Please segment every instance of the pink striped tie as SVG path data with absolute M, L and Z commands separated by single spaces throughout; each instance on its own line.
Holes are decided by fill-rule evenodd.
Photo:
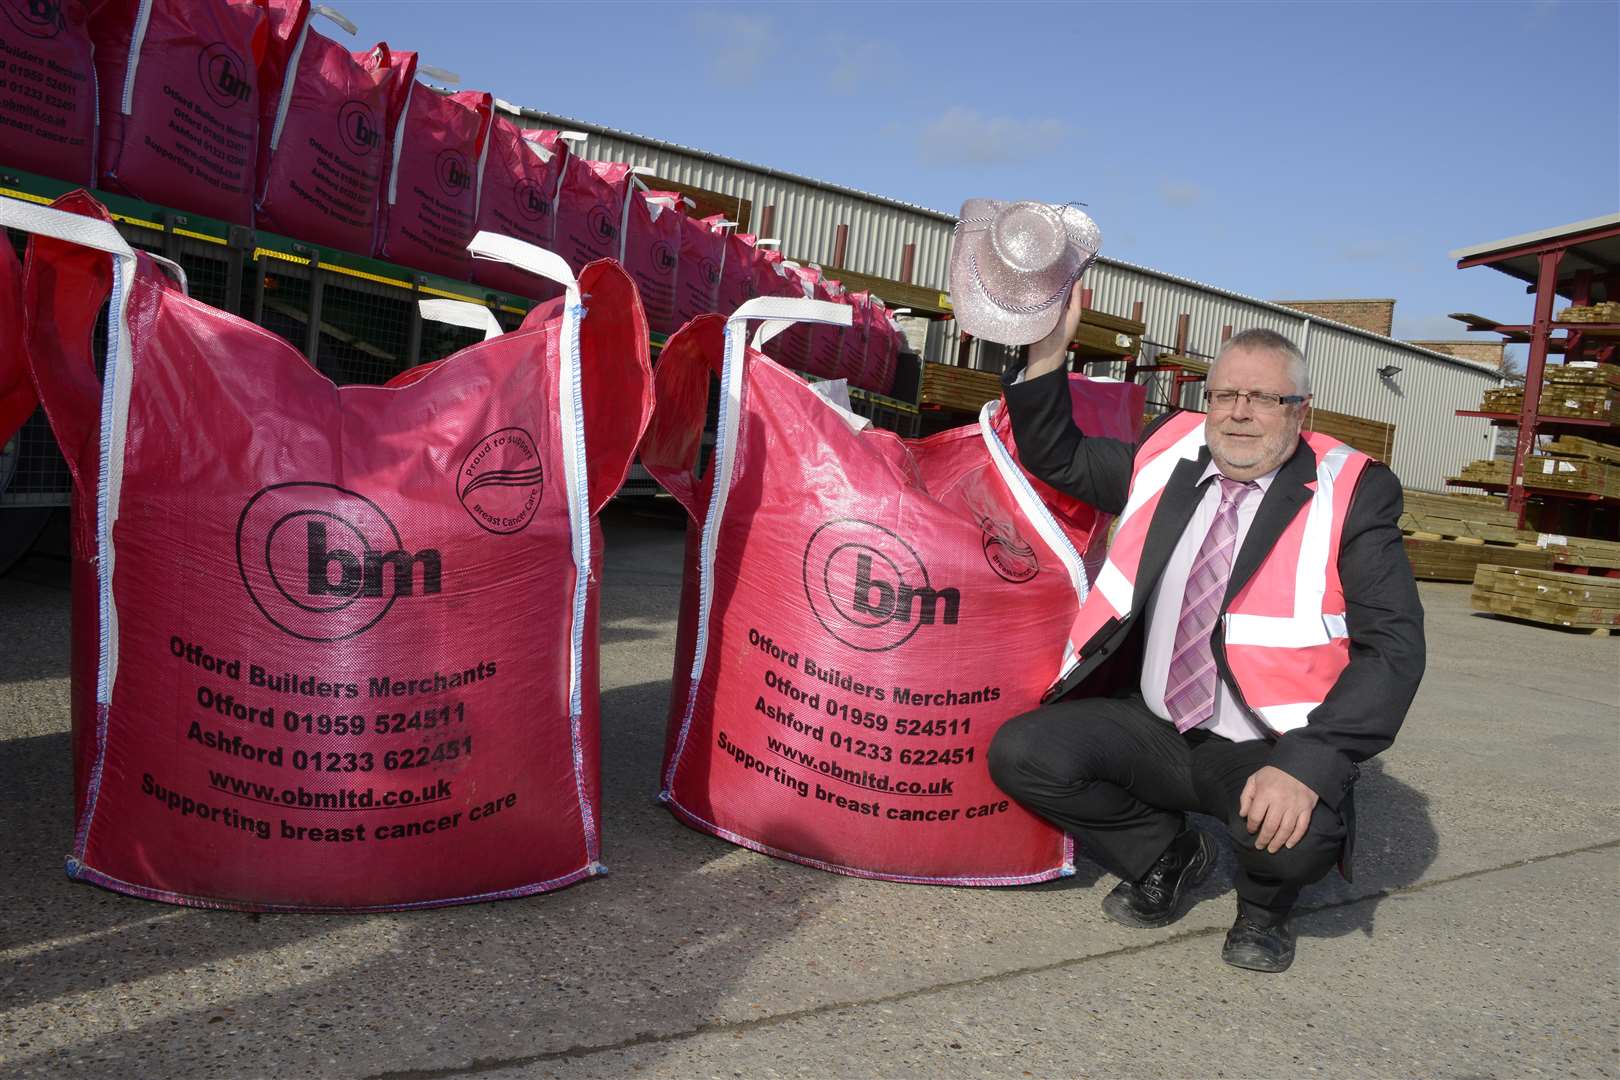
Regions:
M 1166 684 L 1165 706 L 1178 732 L 1186 732 L 1212 717 L 1214 710 L 1217 675 L 1211 644 L 1211 637 L 1230 576 L 1236 545 L 1239 501 L 1258 485 L 1217 476 L 1221 489 L 1221 502 L 1188 576 Z

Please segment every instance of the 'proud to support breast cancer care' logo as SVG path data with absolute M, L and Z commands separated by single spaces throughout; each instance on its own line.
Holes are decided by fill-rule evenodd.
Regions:
M 811 535 L 803 558 L 803 582 L 809 605 L 823 627 L 839 642 L 861 651 L 884 652 L 906 644 L 923 626 L 958 624 L 962 596 L 957 588 L 937 588 L 917 552 L 893 531 L 861 519 L 836 519 L 821 526 Z
M 1021 535 L 1011 522 L 987 517 L 980 517 L 983 551 L 988 565 L 1000 578 L 1015 584 L 1032 580 L 1039 572 L 1039 565 L 1035 550 Z
M 531 522 L 541 501 L 544 479 L 540 455 L 532 435 L 521 427 L 506 427 L 490 433 L 479 440 L 467 454 L 456 474 L 456 493 L 460 502 L 479 526 L 492 533 L 507 534 L 519 532 Z
M 0 7 L 20 32 L 37 39 L 48 39 L 54 37 L 65 27 L 59 0 L 0 0 Z
M 335 642 L 356 637 L 375 627 L 400 599 L 436 595 L 442 591 L 442 557 L 437 549 L 408 550 L 398 529 L 376 503 L 357 493 L 328 483 L 292 482 L 264 487 L 247 502 L 237 523 L 236 552 L 240 576 L 253 603 L 272 624 L 293 637 L 312 642 Z

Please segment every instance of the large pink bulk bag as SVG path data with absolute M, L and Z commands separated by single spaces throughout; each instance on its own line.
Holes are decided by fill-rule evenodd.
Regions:
M 680 270 L 678 274 L 675 301 L 675 323 L 680 326 L 701 314 L 720 312 L 721 269 L 724 258 L 727 238 L 724 231 L 715 231 L 705 219 L 695 219 L 682 214 L 681 223 Z
M 370 254 L 374 247 L 390 146 L 387 134 L 415 74 L 415 54 L 394 54 L 384 42 L 365 52 L 353 53 L 306 25 L 300 34 L 268 124 L 256 224 L 262 229 L 351 252 Z
M 25 352 L 24 315 L 21 268 L 9 240 L 0 236 L 0 448 L 4 447 L 37 408 L 37 400 Z
M 269 36 L 263 3 L 187 2 L 183 0 L 102 0 L 91 21 L 100 91 L 100 147 L 98 160 L 102 187 L 133 197 L 242 225 L 252 224 L 261 106 L 258 70 Z
M 772 248 L 761 248 L 755 264 L 754 292 L 757 297 L 803 298 L 803 286 L 779 251 Z M 809 359 L 809 343 L 806 327 L 795 324 L 771 339 L 764 347 L 764 354 L 795 371 L 806 371 Z
M 556 245 L 556 203 L 559 187 L 570 156 L 568 145 L 553 132 L 525 130 L 500 115 L 494 117 L 479 204 L 479 229 L 515 237 L 551 251 Z M 474 264 L 475 278 L 483 285 L 539 300 L 555 295 L 555 283 L 503 263 L 481 260 Z
M 811 326 L 809 360 L 809 370 L 828 378 L 842 378 L 840 367 L 845 327 L 820 324 Z M 827 277 L 824 271 L 808 268 L 806 278 L 814 288 L 814 299 L 847 305 L 846 290 L 840 282 Z
M 307 25 L 314 10 L 310 0 L 228 0 L 228 2 L 254 4 L 264 9 L 266 16 L 266 39 L 259 65 L 259 72 L 264 90 L 260 120 L 267 123 L 275 108 L 274 97 L 283 83 L 300 35 Z M 323 12 L 332 13 L 332 9 L 322 7 Z
M 880 297 L 868 294 L 868 334 L 862 388 L 880 394 L 887 394 L 892 390 L 897 360 L 899 333 Z
M 846 378 L 851 386 L 864 386 L 870 381 L 867 376 L 867 354 L 872 327 L 871 294 L 865 290 L 846 294 L 845 300 L 852 310 L 851 325 L 842 336 L 840 357 L 837 370 L 839 377 Z
M 420 81 L 413 81 L 393 139 L 376 256 L 429 272 L 466 280 L 472 269 L 465 247 L 476 232 L 479 186 L 494 98 L 488 92 L 470 91 L 442 94 Z
M 556 250 L 572 267 L 579 268 L 601 258 L 618 258 L 621 252 L 626 200 L 630 186 L 631 166 L 571 157 L 565 169 L 558 200 Z
M 1001 723 L 1036 706 L 1061 663 L 1065 636 L 1103 553 L 1108 516 L 1071 502 L 1056 516 L 1018 465 L 1000 403 L 987 404 L 978 424 L 914 441 L 872 428 L 745 344 L 746 318 L 848 318 L 847 307 L 760 299 L 750 302 L 730 322 L 707 316 L 687 325 L 663 350 L 656 374 L 657 404 L 640 461 L 692 514 L 661 797 L 682 822 L 746 847 L 841 873 L 911 882 L 994 885 L 1036 882 L 1072 872 L 1072 847 L 1062 833 L 1006 798 L 988 776 L 984 754 Z M 1074 410 L 1089 432 L 1131 438 L 1141 413 L 1142 388 L 1073 379 Z M 711 377 L 721 378 L 719 419 L 711 468 L 695 476 Z
M 0 221 L 37 232 L 26 279 L 35 380 L 75 477 L 75 748 L 81 791 L 69 875 L 127 893 L 177 903 L 265 910 L 363 910 L 457 903 L 547 891 L 600 872 L 596 612 L 602 538 L 593 516 L 622 480 L 651 406 L 645 326 L 631 281 L 612 263 L 590 267 L 577 286 L 556 258 L 505 238 L 478 237 L 476 250 L 526 261 L 569 282 L 567 301 L 552 320 L 471 346 L 401 387 L 333 386 L 276 336 L 186 297 L 94 220 L 0 202 Z M 114 278 L 104 409 L 89 330 Z M 64 204 L 91 214 L 99 208 L 80 195 Z
M 804 371 L 819 378 L 830 379 L 839 377 L 838 367 L 843 327 L 823 324 L 805 324 L 786 331 L 782 336 L 796 335 L 803 340 L 797 349 L 804 358 Z M 842 286 L 828 280 L 819 268 L 785 263 L 791 278 L 796 281 L 802 290 L 804 298 L 836 303 L 841 302 L 843 293 Z
M 623 263 L 637 285 L 652 331 L 661 335 L 673 333 L 683 322 L 676 319 L 675 298 L 680 267 L 681 227 L 685 208 L 678 193 L 634 190 L 628 198 Z
M 717 215 L 706 220 L 712 229 L 725 235 L 725 243 L 718 294 L 718 313 L 728 315 L 754 296 L 754 279 L 758 257 L 754 235 L 725 230 L 726 226 L 720 224 L 721 219 Z
M 87 4 L 82 0 L 0 0 L 0 58 L 5 74 L 0 80 L 0 164 L 76 184 L 91 186 L 96 182 L 97 100 L 93 45 L 87 21 Z

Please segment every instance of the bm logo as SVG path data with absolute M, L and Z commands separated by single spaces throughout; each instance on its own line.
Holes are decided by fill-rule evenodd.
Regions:
M 59 0 L 0 0 L 0 9 L 4 10 L 10 20 L 23 34 L 38 39 L 54 38 L 66 26 Z
M 677 264 L 677 257 L 667 242 L 657 241 L 653 249 L 653 261 L 657 270 L 665 273 L 674 271 Z
M 356 638 L 378 624 L 399 598 L 440 594 L 442 587 L 442 558 L 437 549 L 407 550 L 397 528 L 374 502 L 355 492 L 327 483 L 292 482 L 268 486 L 249 499 L 238 521 L 236 552 L 240 576 L 254 604 L 270 622 L 292 637 L 316 643 Z
M 550 205 L 541 186 L 531 179 L 523 178 L 518 181 L 514 188 L 514 200 L 519 214 L 531 221 L 541 221 L 550 213 Z
M 359 100 L 349 100 L 341 108 L 339 114 L 339 134 L 346 148 L 358 157 L 368 157 L 381 145 L 382 133 L 376 122 L 376 117 L 369 105 Z
M 199 55 L 198 72 L 204 90 L 213 102 L 221 108 L 230 108 L 248 101 L 252 94 L 252 85 L 241 57 L 224 44 L 216 43 L 205 48 Z
M 619 234 L 619 229 L 606 208 L 599 205 L 592 208 L 589 212 L 587 220 L 588 229 L 592 237 L 602 241 L 613 241 L 617 239 Z
M 881 526 L 859 519 L 835 519 L 818 528 L 807 543 L 803 565 L 803 581 L 809 605 L 820 623 L 837 641 L 863 652 L 886 652 L 907 643 L 923 625 L 957 625 L 962 602 L 957 588 L 936 588 L 916 551 L 896 534 Z
M 438 156 L 435 163 L 435 175 L 440 186 L 446 195 L 456 197 L 463 195 L 470 187 L 472 180 L 472 174 L 467 158 L 456 149 L 444 149 Z

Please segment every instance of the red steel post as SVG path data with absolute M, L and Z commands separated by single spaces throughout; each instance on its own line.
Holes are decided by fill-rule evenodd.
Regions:
M 1558 276 L 1558 268 L 1563 256 L 1562 249 L 1540 253 L 1534 312 L 1519 429 L 1509 484 L 1509 509 L 1516 514 L 1519 528 L 1524 528 L 1526 513 L 1526 498 L 1523 483 L 1524 462 L 1534 447 L 1539 409 L 1539 401 L 1548 349 Z

